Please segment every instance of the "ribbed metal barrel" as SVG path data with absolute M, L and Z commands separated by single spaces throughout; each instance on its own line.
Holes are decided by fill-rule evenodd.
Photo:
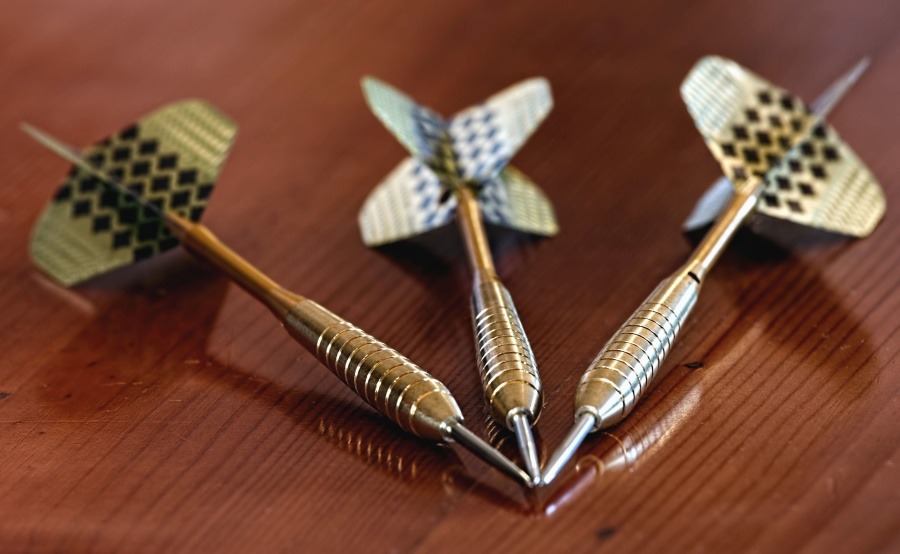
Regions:
M 534 356 L 511 297 L 505 287 L 497 280 L 477 281 L 473 290 L 472 310 L 477 360 L 486 400 L 493 418 L 504 427 L 511 428 L 510 417 L 514 413 L 526 411 L 531 422 L 536 421 L 540 413 L 542 401 L 542 389 Z
M 396 351 L 311 300 L 303 300 L 291 308 L 285 319 L 285 326 L 289 332 L 345 383 L 374 408 L 406 430 L 422 437 L 434 440 L 444 440 L 447 420 L 463 420 L 462 413 L 447 387 Z
M 585 413 L 592 413 L 597 419 L 596 429 L 608 427 L 624 419 L 655 378 L 683 323 L 695 304 L 699 293 L 700 284 L 686 272 L 679 272 L 663 281 L 605 345 L 582 377 L 577 388 L 575 405 L 576 419 Z

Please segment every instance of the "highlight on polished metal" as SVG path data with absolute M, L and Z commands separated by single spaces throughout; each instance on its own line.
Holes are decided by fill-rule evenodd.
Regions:
M 430 440 L 456 442 L 515 480 L 530 486 L 533 479 L 507 458 L 465 428 L 461 411 L 448 389 L 439 381 L 389 347 L 313 301 L 286 290 L 222 243 L 208 228 L 198 222 L 236 134 L 236 125 L 206 102 L 192 100 L 168 105 L 82 153 L 27 125 L 22 128 L 36 140 L 73 164 L 70 174 L 40 218 L 32 234 L 31 255 L 36 265 L 66 287 L 124 265 L 143 260 L 181 243 L 188 251 L 215 266 L 272 311 L 290 334 L 366 402 L 408 432 Z
M 542 391 L 535 358 L 510 294 L 497 275 L 483 221 L 542 236 L 556 235 L 558 228 L 552 207 L 543 192 L 522 173 L 506 164 L 553 108 L 549 83 L 540 77 L 526 80 L 446 119 L 383 82 L 367 77 L 362 84 L 369 105 L 375 114 L 413 156 L 406 159 L 369 195 L 358 218 L 364 243 L 373 247 L 409 238 L 444 225 L 457 218 L 473 273 L 472 312 L 477 360 L 488 409 L 496 422 L 515 433 L 525 466 L 536 482 L 541 474 L 532 429 L 542 407 Z
M 863 237 L 871 233 L 884 214 L 885 200 L 879 184 L 846 143 L 822 119 L 859 76 L 869 62 L 863 60 L 824 94 L 811 111 L 800 99 L 771 84 L 732 61 L 717 57 L 701 58 L 682 84 L 681 94 L 710 150 L 720 163 L 732 194 L 708 193 L 689 221 L 691 229 L 703 222 L 716 221 L 683 267 L 664 280 L 602 349 L 578 383 L 575 402 L 575 426 L 545 466 L 541 482 L 548 483 L 556 477 L 589 433 L 613 425 L 626 417 L 651 384 L 698 297 L 701 284 L 737 230 L 753 216 L 770 217 L 849 236 Z

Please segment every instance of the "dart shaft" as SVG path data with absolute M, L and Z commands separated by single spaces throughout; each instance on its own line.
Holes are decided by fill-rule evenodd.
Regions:
M 274 310 L 279 309 L 279 315 L 284 316 L 286 312 L 286 307 L 303 300 L 301 296 L 286 291 L 273 280 L 226 245 L 206 226 L 191 221 L 172 213 L 165 213 L 164 218 L 165 223 L 188 251 L 210 263 L 223 272 L 250 294 Z
M 457 188 L 458 218 L 473 274 L 473 288 L 471 305 L 475 339 L 476 355 L 486 401 L 493 419 L 509 429 L 513 429 L 512 415 L 524 413 L 531 425 L 537 420 L 541 406 L 541 385 L 535 358 L 511 296 L 496 274 L 479 207 L 471 189 L 465 185 Z
M 457 217 L 470 265 L 474 273 L 480 273 L 486 278 L 496 278 L 496 272 L 489 244 L 485 230 L 480 208 L 473 192 L 468 186 L 463 185 L 456 188 L 456 195 L 458 202 Z
M 446 422 L 462 420 L 462 415 L 455 401 L 445 386 L 397 352 L 311 300 L 285 290 L 225 245 L 207 227 L 167 213 L 166 222 L 188 250 L 221 269 L 246 290 L 267 305 L 279 318 L 291 336 L 313 354 L 362 399 L 405 430 L 422 437 L 434 440 L 444 440 Z
M 701 285 L 707 274 L 737 230 L 753 210 L 763 185 L 757 178 L 744 183 L 722 215 L 698 246 L 686 264 L 659 285 L 605 345 L 580 380 L 576 393 L 576 419 L 583 421 L 582 416 L 590 414 L 594 421 L 593 430 L 608 427 L 624 419 L 650 387 L 698 298 Z
M 691 273 L 698 283 L 703 281 L 711 268 L 719 258 L 737 231 L 753 211 L 764 187 L 764 180 L 753 178 L 740 184 L 737 191 L 716 222 L 709 230 L 701 242 L 692 253 L 685 267 L 687 272 Z

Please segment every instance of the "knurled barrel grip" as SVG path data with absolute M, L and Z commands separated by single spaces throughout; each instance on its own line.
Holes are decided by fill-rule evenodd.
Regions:
M 494 420 L 507 428 L 511 428 L 510 416 L 524 410 L 532 423 L 536 421 L 540 413 L 542 398 L 540 381 L 534 355 L 511 297 L 505 287 L 496 280 L 476 284 L 472 299 L 472 311 L 477 361 L 487 404 Z
M 446 386 L 393 349 L 313 301 L 303 300 L 291 308 L 285 319 L 285 328 L 350 388 L 374 408 L 405 430 L 422 437 L 435 440 L 444 439 L 445 423 L 450 418 L 462 420 L 462 414 L 455 400 Z
M 700 285 L 688 272 L 679 272 L 663 281 L 605 345 L 580 380 L 576 393 L 576 420 L 584 413 L 592 413 L 597 421 L 595 429 L 604 428 L 619 422 L 628 415 L 656 377 L 683 324 L 696 302 Z

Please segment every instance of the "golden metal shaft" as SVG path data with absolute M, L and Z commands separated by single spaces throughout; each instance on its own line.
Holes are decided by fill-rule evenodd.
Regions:
M 457 216 L 470 266 L 475 274 L 479 274 L 485 280 L 497 279 L 496 272 L 480 209 L 474 194 L 470 187 L 463 185 L 456 189 L 456 197 L 458 201 Z

